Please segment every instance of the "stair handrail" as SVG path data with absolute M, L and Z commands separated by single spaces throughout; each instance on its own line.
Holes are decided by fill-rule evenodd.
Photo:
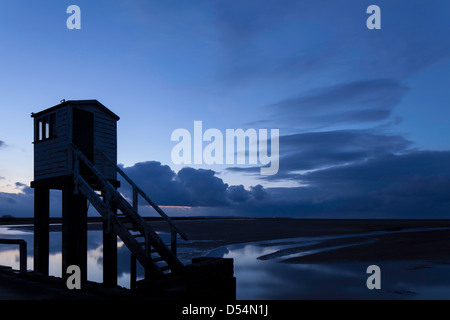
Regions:
M 102 152 L 98 150 L 96 150 L 105 160 L 111 164 L 114 168 L 133 188 L 133 192 L 135 191 L 142 196 L 143 199 L 146 200 L 149 205 L 152 206 L 155 211 L 159 213 L 159 214 L 170 226 L 172 231 L 174 231 L 180 235 L 183 240 L 189 240 L 186 234 L 176 226 L 172 219 L 155 203 L 151 200 L 145 192 L 141 189 L 126 175 L 124 171 L 111 160 Z
M 84 180 L 79 173 L 79 168 L 78 159 L 81 159 L 95 175 L 100 181 L 103 185 L 107 187 L 106 192 L 109 192 L 109 190 L 116 190 L 108 179 L 106 179 L 103 175 L 89 160 L 81 151 L 77 146 L 70 142 L 70 146 L 74 152 L 75 157 L 75 161 L 74 176 L 78 179 L 82 181 Z M 149 226 L 145 222 L 136 212 L 134 219 L 140 223 L 145 230 L 146 228 L 148 232 L 154 233 L 153 229 L 149 230 Z M 110 216 L 110 213 L 107 214 Z
M 130 210 L 135 213 L 134 217 L 135 221 L 145 230 L 146 242 L 148 242 L 147 236 L 151 236 L 153 243 L 152 245 L 157 247 L 161 256 L 174 268 L 178 270 L 184 266 L 176 257 L 176 252 L 173 250 L 169 250 L 152 228 L 145 223 L 145 222 L 124 198 L 120 196 L 119 202 L 120 204 L 120 198 L 129 208 L 126 210 Z M 106 187 L 105 191 L 109 192 L 109 190 L 115 190 L 110 181 L 104 177 L 102 173 L 97 169 L 81 151 L 77 146 L 72 143 L 69 143 L 69 147 L 73 150 L 75 168 L 74 169 L 74 178 L 83 186 L 95 193 L 79 173 L 78 167 L 79 163 L 78 159 L 84 162 L 100 182 Z M 118 221 L 116 216 L 111 214 L 107 208 L 102 208 L 107 211 L 106 216 L 111 219 L 115 219 Z M 150 248 L 147 244 L 147 252 L 150 253 Z M 175 249 L 176 247 L 176 241 L 175 243 Z
M 100 198 L 85 180 L 79 174 L 76 178 L 77 186 L 82 193 L 88 198 L 97 210 L 104 218 L 108 224 L 112 224 L 113 230 L 117 233 L 124 243 L 128 246 L 130 242 L 135 242 L 134 247 L 139 246 L 135 239 L 131 238 L 130 235 L 125 232 L 120 228 L 116 228 L 117 224 L 120 224 L 119 220 L 118 220 L 116 215 L 112 214 L 107 205 Z M 140 262 L 144 264 L 150 261 L 145 254 L 136 253 L 136 256 Z M 151 266 L 153 271 L 158 272 L 152 264 Z

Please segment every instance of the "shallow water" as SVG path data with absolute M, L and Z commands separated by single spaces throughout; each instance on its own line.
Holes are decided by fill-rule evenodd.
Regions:
M 210 251 L 208 256 L 230 258 L 234 258 L 235 275 L 237 283 L 237 299 L 266 299 L 270 300 L 289 299 L 450 299 L 450 265 L 444 263 L 438 264 L 419 261 L 377 263 L 381 270 L 381 290 L 368 290 L 366 282 L 371 274 L 367 274 L 368 263 L 310 264 L 303 264 L 281 263 L 287 259 L 344 247 L 359 245 L 374 241 L 370 236 L 394 232 L 377 232 L 352 235 L 284 239 L 268 241 L 263 241 L 224 246 Z M 327 246 L 314 250 L 308 250 L 308 247 L 328 240 L 370 237 L 366 240 L 339 246 Z M 413 232 L 420 231 L 425 229 L 409 229 L 395 232 Z
M 380 234 L 379 232 L 352 235 L 281 239 L 277 240 L 253 242 L 225 246 L 209 251 L 208 256 L 234 258 L 234 268 L 237 281 L 237 299 L 266 299 L 270 300 L 283 299 L 450 299 L 450 264 L 433 264 L 421 261 L 379 263 L 381 274 L 381 290 L 369 290 L 366 285 L 366 280 L 370 275 L 366 273 L 368 263 L 336 264 L 302 264 L 282 263 L 287 259 L 327 250 L 334 250 L 340 247 L 358 245 L 376 240 L 370 237 Z M 102 282 L 102 230 L 88 230 L 88 280 Z M 0 238 L 24 239 L 27 243 L 28 269 L 33 268 L 33 233 L 24 228 L 8 227 L 0 227 Z M 118 284 L 128 288 L 130 280 L 130 252 L 118 239 Z M 61 276 L 61 232 L 50 232 L 50 275 Z M 14 245 L 0 245 L 0 264 L 19 269 L 19 247 Z M 186 265 L 193 257 L 207 254 L 195 248 L 195 242 L 185 242 L 179 249 L 179 257 Z M 333 240 L 349 239 L 348 243 L 341 245 L 332 245 Z M 332 244 L 311 250 L 310 247 L 326 242 Z M 170 234 L 158 233 L 166 241 L 170 241 Z M 382 232 L 387 233 L 420 231 L 412 229 L 408 230 Z M 138 267 L 138 278 L 143 278 L 143 270 Z
M 96 282 L 102 282 L 103 263 L 102 242 L 103 237 L 102 230 L 88 230 L 88 250 L 87 254 L 88 272 L 88 280 Z M 0 238 L 9 239 L 24 239 L 27 243 L 27 264 L 28 270 L 33 270 L 33 232 L 28 230 L 22 226 L 10 226 L 6 227 L 0 227 Z M 50 232 L 49 265 L 49 274 L 54 276 L 61 277 L 62 271 L 62 255 L 61 251 L 62 235 L 60 231 Z M 131 256 L 129 250 L 119 238 L 118 240 L 118 285 L 126 288 L 130 288 L 130 262 Z M 19 245 L 6 245 L 0 244 L 0 265 L 9 266 L 15 269 L 19 269 Z M 188 263 L 193 255 L 192 249 L 179 247 L 178 250 L 180 260 L 184 263 Z M 143 278 L 144 274 L 144 270 L 137 263 L 137 280 Z M 170 234 L 158 232 L 159 236 L 167 243 L 170 242 Z

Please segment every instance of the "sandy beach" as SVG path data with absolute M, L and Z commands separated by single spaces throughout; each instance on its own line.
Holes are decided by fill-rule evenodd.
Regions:
M 336 236 L 336 239 L 325 240 L 317 244 L 302 247 L 303 251 L 363 242 L 367 243 L 317 253 L 284 261 L 291 263 L 340 263 L 374 261 L 427 260 L 440 261 L 450 261 L 450 220 L 444 220 L 310 220 L 288 219 L 202 219 L 198 220 L 177 220 L 177 225 L 188 234 L 190 242 L 187 246 L 195 246 L 206 250 L 231 244 L 304 237 Z M 155 230 L 168 232 L 163 223 L 157 222 L 149 222 Z M 339 239 L 343 235 L 355 235 L 351 237 Z M 370 234 L 366 236 L 356 236 L 360 234 Z
M 176 224 L 187 234 L 189 241 L 178 241 L 178 256 L 185 264 L 189 264 L 192 258 L 204 256 L 234 258 L 234 274 L 237 280 L 237 299 L 322 299 L 450 299 L 450 247 L 450 220 L 310 220 L 273 218 L 257 219 L 238 218 L 232 219 L 206 218 L 175 219 Z M 88 274 L 92 281 L 101 281 L 102 256 L 101 251 L 102 226 L 98 219 L 90 219 L 89 251 L 90 267 Z M 55 219 L 51 226 L 51 258 L 52 274 L 58 276 L 61 241 L 61 227 Z M 29 260 L 32 256 L 32 224 L 11 223 L 1 230 L 10 230 L 8 237 L 22 237 L 30 243 Z M 380 266 L 382 273 L 382 290 L 368 290 L 366 286 L 367 275 L 366 268 L 374 264 Z M 127 248 L 119 247 L 119 261 L 120 285 L 126 287 L 129 283 L 129 253 Z M 165 239 L 171 241 L 165 222 L 147 218 L 147 223 Z M 3 254 L 3 265 L 17 264 L 18 251 Z

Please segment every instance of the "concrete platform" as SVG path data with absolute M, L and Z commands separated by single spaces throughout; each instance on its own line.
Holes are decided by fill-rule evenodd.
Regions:
M 186 273 L 166 277 L 159 280 L 145 280 L 139 281 L 136 290 L 131 290 L 120 287 L 107 287 L 103 284 L 89 281 L 82 283 L 80 290 L 69 290 L 62 278 L 47 276 L 37 272 L 20 272 L 7 267 L 0 266 L 0 300 L 149 300 L 154 301 L 193 300 L 206 300 L 210 301 L 235 300 L 236 296 L 236 280 L 233 274 L 233 259 L 213 258 L 203 258 L 192 259 L 192 264 L 186 266 Z
M 44 275 L 34 272 L 21 273 L 10 268 L 0 266 L 0 300 L 106 300 L 117 299 L 121 300 L 138 299 L 148 299 L 144 296 L 136 295 L 131 293 L 131 291 L 124 288 L 106 288 L 99 284 L 90 282 L 82 284 L 82 290 L 69 290 L 66 286 L 65 282 L 60 278 Z

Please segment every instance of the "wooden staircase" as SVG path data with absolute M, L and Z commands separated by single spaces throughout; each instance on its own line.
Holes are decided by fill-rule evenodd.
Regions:
M 145 268 L 145 279 L 162 279 L 170 275 L 183 274 L 185 267 L 176 256 L 176 244 L 178 235 L 186 241 L 187 237 L 161 209 L 118 167 L 103 154 L 99 153 L 108 162 L 113 163 L 117 172 L 133 187 L 133 203 L 129 203 L 104 176 L 75 145 L 70 144 L 70 148 L 73 152 L 75 192 L 83 194 L 97 210 L 107 224 L 108 229 L 117 234 L 140 264 Z M 138 213 L 138 195 L 141 195 L 170 226 L 171 232 L 171 238 L 170 249 L 161 238 L 143 219 Z M 89 178 L 81 174 L 79 169 L 82 162 L 89 170 Z

